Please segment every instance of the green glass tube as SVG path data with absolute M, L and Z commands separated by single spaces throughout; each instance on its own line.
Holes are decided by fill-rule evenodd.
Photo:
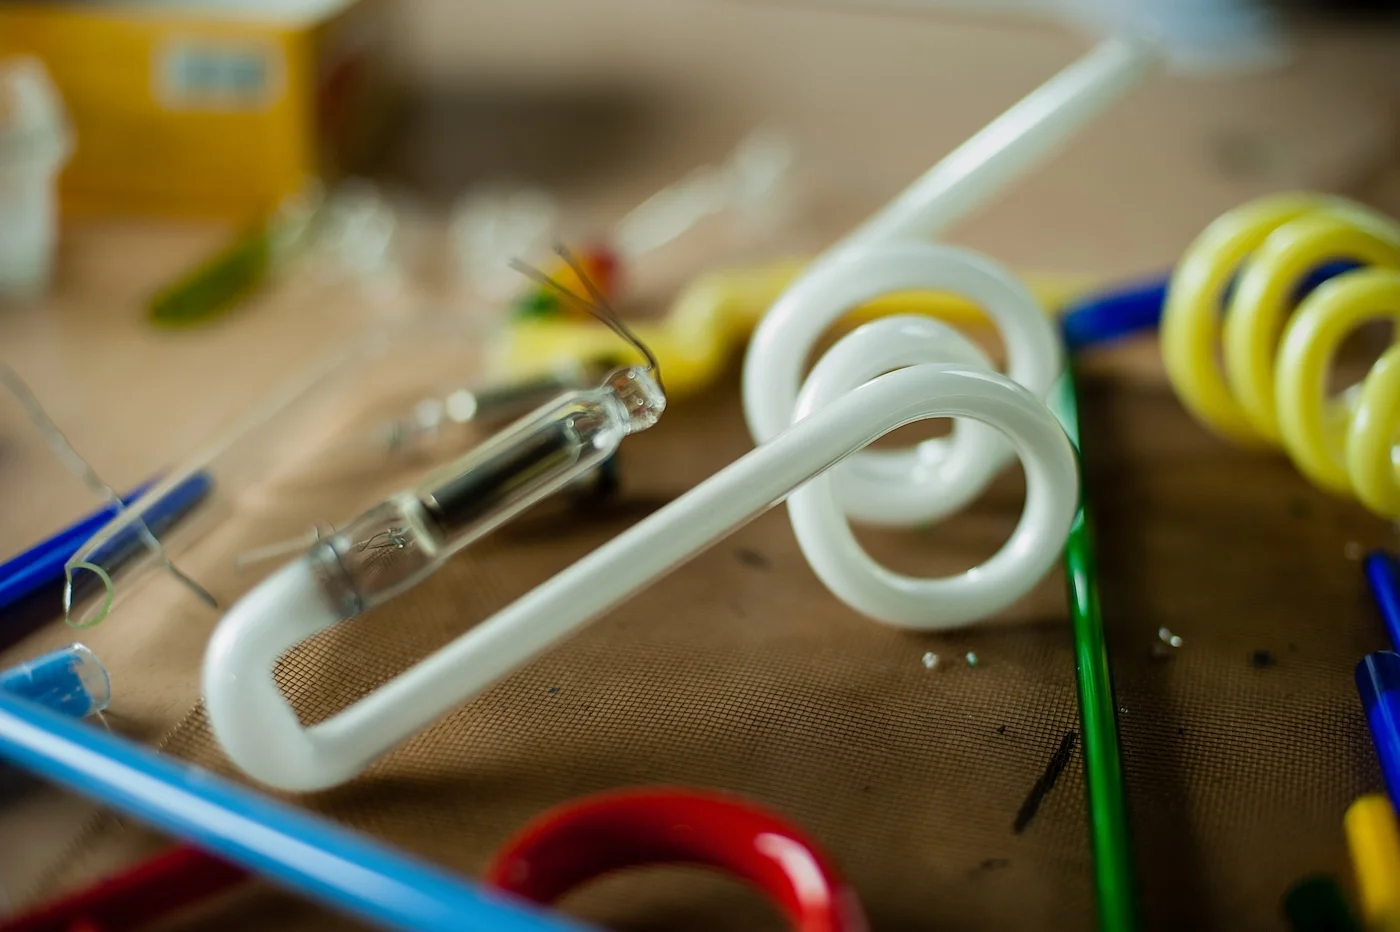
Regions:
M 1068 536 L 1064 563 L 1069 592 L 1076 661 L 1076 672 L 1083 739 L 1083 751 L 1100 930 L 1104 932 L 1134 932 L 1140 924 L 1115 703 L 1100 603 L 1090 505 L 1081 469 L 1080 508 Z M 1048 401 L 1077 449 L 1081 449 L 1078 425 L 1078 407 L 1072 367 L 1067 368 Z
M 273 236 L 267 225 L 243 232 L 229 245 L 153 296 L 148 307 L 151 322 L 164 326 L 181 326 L 204 322 L 244 301 L 266 283 L 274 262 Z
M 177 327 L 205 322 L 244 302 L 266 285 L 278 268 L 304 247 L 313 227 L 323 215 L 325 200 L 320 182 L 312 180 L 252 226 L 239 232 L 228 244 L 152 296 L 148 308 L 149 319 L 158 326 Z

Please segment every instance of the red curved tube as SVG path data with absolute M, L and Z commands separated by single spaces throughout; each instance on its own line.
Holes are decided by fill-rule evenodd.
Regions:
M 752 883 L 779 905 L 797 932 L 867 932 L 868 925 L 854 890 L 847 884 L 832 861 L 801 831 L 774 815 L 745 802 L 692 790 L 650 790 L 607 793 L 563 805 L 536 819 L 502 847 L 487 870 L 486 882 L 539 904 L 551 905 L 570 891 L 606 873 L 644 865 L 693 864 L 714 868 Z
M 140 928 L 227 891 L 243 882 L 248 876 L 244 870 L 193 847 L 179 845 L 117 874 L 107 877 L 76 893 L 9 920 L 0 919 L 0 932 L 123 932 Z
M 592 879 L 613 871 L 646 865 L 687 863 L 715 868 L 754 884 L 780 906 L 798 932 L 867 932 L 868 926 L 855 893 L 826 855 L 798 829 L 757 807 L 717 795 L 679 790 L 646 790 L 604 794 L 569 803 L 536 819 L 500 849 L 487 872 L 488 884 L 542 904 L 550 904 Z M 137 929 L 240 884 L 247 873 L 197 849 L 182 845 L 27 915 L 0 921 L 0 932 L 120 932 Z

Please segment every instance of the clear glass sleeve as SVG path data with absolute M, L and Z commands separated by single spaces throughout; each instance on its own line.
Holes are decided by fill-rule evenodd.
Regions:
M 362 612 L 417 584 L 456 552 L 588 473 L 613 455 L 626 434 L 652 426 L 664 407 L 664 395 L 649 371 L 633 368 L 613 372 L 600 388 L 568 393 L 454 461 L 436 470 L 412 488 L 390 497 L 311 549 L 311 556 L 329 606 L 346 617 Z

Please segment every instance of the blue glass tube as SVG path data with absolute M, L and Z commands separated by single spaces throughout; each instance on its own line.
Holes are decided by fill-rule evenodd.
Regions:
M 1378 550 L 1368 555 L 1364 560 L 1363 567 L 1394 649 L 1400 650 L 1400 557 Z
M 1400 809 L 1400 654 L 1392 651 L 1378 651 L 1366 656 L 1356 668 L 1355 678 L 1387 790 L 1393 803 Z
M 495 932 L 582 932 L 586 927 L 506 895 L 481 888 L 298 809 L 243 788 L 202 769 L 169 758 L 13 694 L 0 693 L 0 754 L 17 766 L 131 816 L 330 907 L 382 927 L 423 932 L 456 932 L 479 929 Z

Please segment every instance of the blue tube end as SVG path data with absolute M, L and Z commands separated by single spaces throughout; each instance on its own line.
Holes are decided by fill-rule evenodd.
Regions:
M 1387 790 L 1393 802 L 1400 804 L 1400 654 L 1392 651 L 1379 651 L 1366 656 L 1357 667 L 1355 677 L 1359 694 L 1364 707 L 1377 758 Z
M 1382 550 L 1377 550 L 1367 555 L 1363 561 L 1363 569 L 1383 620 L 1392 641 L 1392 646 L 1400 651 L 1400 557 Z
M 57 711 L 79 718 L 107 710 L 111 698 L 110 680 L 106 669 L 93 652 L 82 644 L 74 644 L 8 670 L 0 671 L 0 688 Z
M 1400 654 L 1393 651 L 1380 651 L 1367 655 L 1357 666 L 1355 672 L 1356 685 L 1365 709 L 1369 713 L 1386 693 L 1400 693 Z

